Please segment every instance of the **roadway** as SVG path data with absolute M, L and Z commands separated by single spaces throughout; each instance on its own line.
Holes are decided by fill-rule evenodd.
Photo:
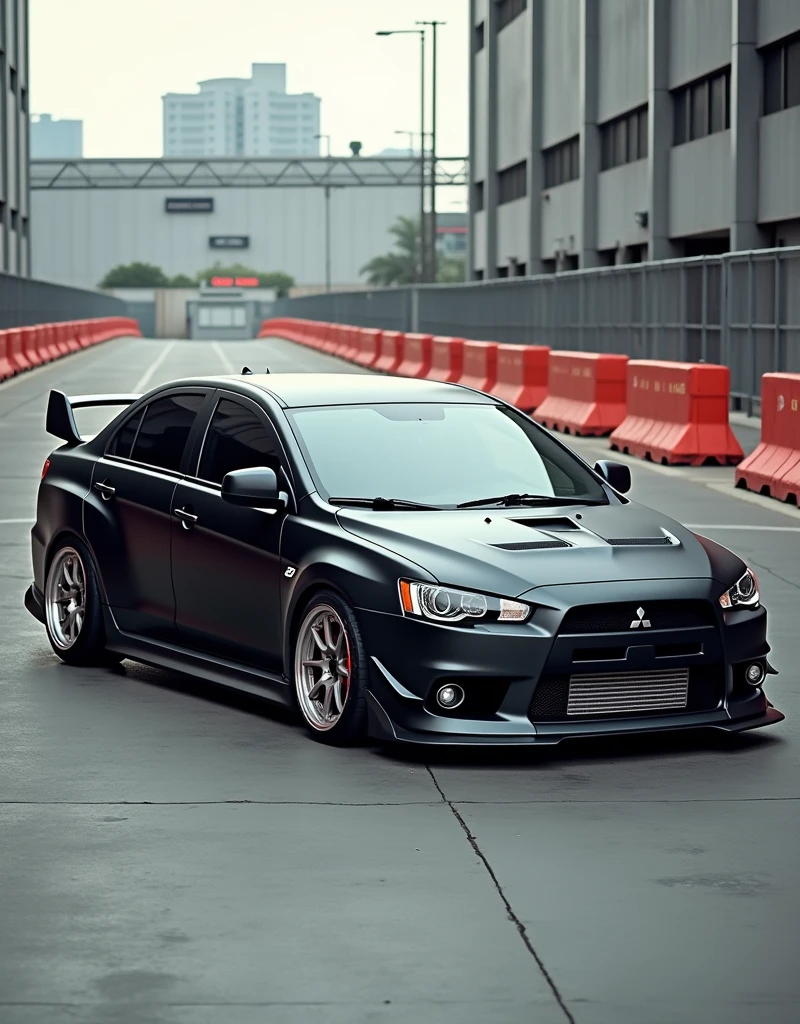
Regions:
M 632 462 L 635 499 L 668 512 L 741 553 L 757 571 L 768 608 L 776 676 L 767 690 L 788 719 L 779 726 L 729 742 L 703 737 L 595 743 L 549 751 L 412 754 L 381 748 L 330 749 L 310 741 L 289 715 L 174 675 L 125 662 L 119 671 L 68 669 L 56 661 L 41 628 L 21 606 L 30 577 L 29 530 L 41 466 L 54 444 L 42 426 L 47 392 L 54 386 L 71 393 L 136 391 L 187 374 L 253 369 L 343 371 L 348 365 L 281 340 L 215 343 L 122 339 L 74 355 L 0 386 L 0 608 L 3 616 L 0 673 L 0 1018 L 6 1024 L 363 1024 L 479 1024 L 684 1024 L 789 1024 L 800 1019 L 800 978 L 798 974 L 800 815 L 800 511 L 733 491 L 730 469 L 670 469 Z M 603 441 L 575 440 L 575 447 L 589 459 L 609 455 Z

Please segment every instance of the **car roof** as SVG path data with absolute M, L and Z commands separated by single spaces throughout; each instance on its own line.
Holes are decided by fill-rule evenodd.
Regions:
M 489 404 L 494 401 L 490 396 L 457 385 L 410 378 L 372 374 L 308 373 L 287 373 L 253 374 L 206 378 L 206 383 L 214 383 L 221 387 L 232 381 L 268 392 L 287 408 L 310 406 L 329 406 L 371 403 L 398 403 L 415 402 Z M 173 380 L 172 386 L 185 383 Z

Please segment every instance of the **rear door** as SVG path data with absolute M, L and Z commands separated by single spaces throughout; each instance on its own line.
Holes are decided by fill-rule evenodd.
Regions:
M 172 499 L 193 439 L 200 409 L 212 393 L 210 389 L 179 389 L 161 394 L 127 418 L 113 437 L 104 455 L 94 467 L 91 491 L 84 504 L 84 530 L 103 581 L 106 595 L 118 625 L 125 632 L 165 639 L 175 638 L 175 608 L 170 565 Z
M 266 413 L 254 401 L 225 392 L 218 392 L 215 407 L 195 468 L 178 485 L 173 500 L 172 562 L 178 632 L 183 643 L 220 657 L 280 672 L 282 667 L 282 641 L 280 599 L 280 536 L 286 513 L 232 506 L 221 499 L 221 483 L 225 474 L 238 469 L 265 466 L 275 469 L 282 486 L 290 491 L 288 467 L 277 434 Z

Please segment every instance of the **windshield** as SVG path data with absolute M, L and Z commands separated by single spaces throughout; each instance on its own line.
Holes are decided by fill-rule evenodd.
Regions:
M 487 495 L 522 493 L 607 503 L 606 493 L 594 477 L 542 430 L 512 410 L 493 405 L 417 404 L 338 406 L 298 409 L 287 412 L 319 490 L 325 497 L 391 497 L 439 506 L 451 506 Z

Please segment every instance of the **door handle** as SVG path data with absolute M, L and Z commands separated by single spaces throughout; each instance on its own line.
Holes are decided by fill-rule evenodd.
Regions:
M 184 529 L 189 530 L 197 523 L 199 517 L 191 512 L 186 508 L 177 508 L 173 510 L 173 514 L 178 518 L 179 518 Z
M 107 481 L 95 483 L 94 487 L 100 494 L 103 500 L 107 501 L 114 497 L 115 493 L 115 488 Z

